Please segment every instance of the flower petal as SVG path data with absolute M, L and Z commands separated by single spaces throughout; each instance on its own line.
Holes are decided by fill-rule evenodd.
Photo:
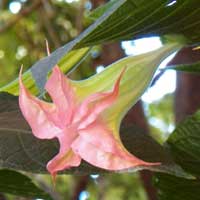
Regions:
M 59 153 L 50 161 L 48 162 L 47 166 L 47 170 L 54 176 L 59 171 L 70 168 L 71 167 L 79 166 L 81 161 L 81 160 L 80 156 L 74 153 L 71 148 L 71 145 L 74 140 L 78 135 L 75 128 L 65 128 L 67 129 L 63 130 L 62 134 L 60 134 L 58 138 L 60 145 Z
M 104 169 L 111 170 L 122 170 L 138 166 L 145 166 L 156 165 L 160 163 L 149 163 L 141 160 L 128 152 L 123 146 L 120 141 L 117 140 L 113 135 L 111 131 L 107 129 L 103 122 L 96 121 L 85 129 L 79 131 L 79 137 L 73 142 L 72 147 L 73 151 L 80 155 L 83 159 L 93 165 Z
M 56 175 L 58 171 L 62 171 L 62 170 L 71 168 L 72 167 L 76 167 L 80 165 L 81 161 L 81 160 L 80 156 L 76 154 L 71 150 L 70 150 L 66 152 L 59 152 L 53 159 L 49 161 L 47 165 L 47 169 L 52 176 L 54 176 Z
M 81 105 L 78 109 L 77 113 L 74 117 L 74 122 L 80 121 L 78 128 L 81 129 L 86 127 L 94 121 L 95 121 L 99 114 L 108 107 L 113 104 L 117 97 L 119 92 L 119 87 L 121 79 L 126 69 L 125 67 L 120 74 L 116 82 L 115 83 L 113 90 L 110 92 L 102 92 L 96 93 L 88 97 Z
M 32 95 L 28 91 L 23 84 L 22 79 L 22 69 L 21 67 L 19 78 L 20 91 L 19 100 L 19 105 L 21 110 L 24 117 L 27 121 L 32 129 L 33 134 L 38 138 L 43 139 L 51 139 L 55 137 L 59 134 L 61 130 L 53 123 L 53 118 L 56 118 L 55 112 L 56 112 L 55 106 L 53 104 L 47 103 L 38 99 Z
M 60 70 L 58 66 L 55 66 L 53 69 L 52 73 L 45 86 L 46 91 L 47 90 L 56 106 L 58 110 L 59 122 L 59 126 L 63 128 L 67 125 L 70 124 L 72 119 L 75 106 L 75 100 L 73 88 L 71 86 L 69 81 L 68 80 Z

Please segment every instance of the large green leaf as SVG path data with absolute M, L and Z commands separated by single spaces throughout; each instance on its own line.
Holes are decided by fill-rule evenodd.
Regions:
M 200 183 L 199 179 L 196 179 L 190 180 L 182 178 L 164 174 L 156 174 L 156 176 L 154 179 L 155 186 L 158 188 L 158 194 L 159 200 L 200 200 L 200 192 L 199 187 L 200 189 Z
M 0 167 L 6 168 L 21 169 L 27 171 L 31 168 L 34 172 L 37 168 L 39 172 L 41 167 L 43 169 L 45 168 L 45 164 L 49 159 L 48 155 L 52 156 L 55 154 L 57 147 L 54 146 L 53 141 L 38 141 L 32 136 L 31 131 L 28 125 L 21 114 L 18 104 L 18 98 L 14 96 L 4 93 L 0 93 Z M 51 148 L 47 148 L 50 144 Z
M 91 12 L 86 16 L 87 24 L 91 24 L 93 23 L 99 18 L 107 11 L 116 3 L 117 3 L 118 0 L 110 0 L 109 2 L 101 6 L 100 6 Z
M 169 138 L 167 142 L 174 156 L 176 161 L 186 170 L 191 173 L 195 175 L 200 176 L 200 124 L 200 111 L 198 112 L 192 116 L 188 117 L 187 119 L 180 123 L 174 131 Z
M 169 6 L 171 1 L 167 0 L 157 1 L 159 0 L 154 0 L 150 1 L 146 0 L 130 0 L 122 1 L 118 0 L 120 1 L 115 1 L 115 3 L 110 9 L 106 9 L 106 13 L 102 17 L 106 18 L 106 20 L 102 21 L 100 28 L 98 27 L 91 33 L 84 37 L 80 43 L 86 45 L 90 45 L 97 42 L 104 41 L 117 40 L 139 38 L 145 35 L 153 35 L 178 34 L 182 34 L 186 36 L 189 40 L 195 41 L 199 41 L 200 37 L 199 36 L 200 30 L 199 32 L 200 21 L 198 13 L 200 8 L 200 4 L 198 0 L 178 0 L 173 6 Z
M 6 169 L 1 169 L 0 172 L 0 192 L 2 193 L 6 193 L 18 196 L 34 198 L 39 198 L 47 200 L 51 200 L 52 198 L 47 193 L 43 191 L 34 184 L 30 178 L 18 172 Z
M 194 43 L 199 42 L 200 38 L 200 21 L 199 16 L 200 4 L 199 0 L 177 0 L 175 4 L 171 6 L 169 6 L 170 1 L 166 0 L 151 0 L 153 1 L 145 0 L 118 0 L 110 7 L 106 11 L 100 18 L 73 41 L 56 50 L 48 57 L 41 60 L 32 66 L 31 72 L 40 89 L 43 89 L 45 84 L 47 74 L 63 56 L 73 49 L 109 41 L 117 40 L 132 39 L 150 35 L 180 34 L 187 38 L 189 43 Z

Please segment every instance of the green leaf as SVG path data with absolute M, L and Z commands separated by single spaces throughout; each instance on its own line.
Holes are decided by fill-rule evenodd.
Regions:
M 185 64 L 178 65 L 166 67 L 164 70 L 171 70 L 169 69 L 178 71 L 182 72 L 185 72 L 199 74 L 200 72 L 200 62 L 195 62 L 197 63 Z
M 161 164 L 162 165 L 147 167 L 148 168 L 143 168 L 141 169 L 146 169 L 154 171 L 161 172 L 183 177 L 191 177 L 183 171 L 173 160 L 173 159 L 168 151 L 168 150 L 158 143 L 142 130 L 136 127 L 137 126 L 132 126 L 126 127 L 122 126 L 120 133 L 121 139 L 123 143 L 129 152 L 146 161 L 151 162 L 160 162 Z
M 4 168 L 8 168 L 19 169 L 26 171 L 40 171 L 40 169 L 45 170 L 45 163 L 49 160 L 49 156 L 52 157 L 55 155 L 58 146 L 59 145 L 55 146 L 53 141 L 47 141 L 34 139 L 36 138 L 32 136 L 32 133 L 28 125 L 24 119 L 19 109 L 18 102 L 18 97 L 13 96 L 5 93 L 0 93 L 0 167 Z M 49 145 L 52 148 L 48 148 Z
M 67 73 L 78 66 L 84 59 L 88 53 L 90 49 L 91 48 L 81 48 L 83 49 L 74 50 L 70 52 L 60 60 L 58 64 L 62 71 L 62 72 Z M 33 94 L 38 95 L 39 93 L 39 91 L 36 85 L 36 83 L 32 75 L 31 70 L 29 70 L 24 73 L 23 74 L 22 79 L 23 77 L 23 81 L 27 89 L 28 88 L 32 93 Z M 0 88 L 0 92 L 7 92 L 14 95 L 18 95 L 19 93 L 19 80 L 18 78 L 3 87 Z M 42 73 L 43 69 L 44 68 L 40 68 L 38 71 L 38 73 Z
M 167 6 L 170 2 L 169 0 L 165 0 L 161 1 L 155 0 L 150 1 L 146 0 L 119 0 L 109 9 L 95 22 L 96 26 L 92 29 L 93 25 L 86 30 L 91 31 L 79 42 L 79 46 L 86 45 L 91 45 L 102 42 L 108 41 L 140 38 L 144 36 L 153 35 L 158 35 L 179 34 L 183 35 L 191 41 L 195 42 L 199 42 L 199 28 L 200 21 L 198 13 L 199 9 L 199 0 L 186 0 L 178 1 L 172 6 Z
M 174 34 L 183 35 L 189 43 L 194 43 L 199 42 L 200 38 L 199 24 L 200 26 L 199 12 L 200 8 L 199 4 L 199 0 L 186 0 L 176 1 L 175 5 L 169 6 L 169 0 L 160 1 L 156 0 L 148 1 L 150 0 L 118 0 L 93 24 L 81 34 L 76 39 L 53 52 L 49 57 L 45 58 L 33 65 L 31 71 L 36 82 L 39 88 L 43 90 L 45 83 L 47 74 L 52 68 L 62 57 L 73 49 L 92 45 L 110 41 L 117 41 L 127 39 L 134 39 L 151 35 L 158 35 L 162 36 L 168 34 Z M 186 41 L 182 40 L 182 36 L 175 39 L 181 43 L 186 43 Z
M 161 174 L 157 173 L 154 179 L 154 183 L 155 185 L 158 189 L 158 194 L 159 200 L 200 200 L 200 192 L 199 187 L 200 189 L 200 183 L 199 179 L 197 179 L 191 180 L 173 176 L 164 174 Z
M 101 6 L 97 8 L 88 14 L 89 15 L 85 17 L 87 17 L 87 23 L 91 24 L 92 23 L 99 18 L 107 11 L 116 3 L 117 3 L 118 0 L 110 0 L 108 3 L 104 4 Z
M 41 173 L 46 173 L 46 166 L 47 162 L 53 158 L 57 154 L 59 147 L 57 140 L 40 140 L 34 137 L 31 132 L 27 124 L 20 113 L 18 106 L 17 97 L 7 94 L 0 93 L 0 98 L 0 153 L 0 167 L 26 171 L 30 172 Z M 143 133 L 139 130 L 133 127 L 127 127 L 121 129 L 121 137 L 124 144 L 129 151 L 140 158 L 150 162 L 161 162 L 161 165 L 159 166 L 146 167 L 145 169 L 162 172 L 174 174 L 178 176 L 188 176 L 184 172 L 179 166 L 175 164 L 173 160 L 167 151 L 167 150 L 157 143 L 149 136 Z M 71 169 L 66 171 L 66 173 L 81 174 L 93 174 L 97 173 L 106 172 L 104 170 L 94 167 L 85 162 L 82 162 L 81 166 L 76 168 Z M 128 170 L 130 172 L 143 169 L 145 168 L 136 168 Z
M 191 173 L 195 175 L 200 176 L 200 125 L 200 111 L 189 117 L 179 124 L 172 134 L 170 136 L 167 142 L 173 155 L 174 155 L 176 162 L 180 164 L 184 169 Z
M 0 172 L 0 192 L 2 193 L 6 193 L 18 196 L 33 198 L 39 198 L 47 200 L 51 200 L 52 198 L 45 192 L 39 188 L 34 184 L 30 178 L 18 172 L 6 169 L 1 169 Z

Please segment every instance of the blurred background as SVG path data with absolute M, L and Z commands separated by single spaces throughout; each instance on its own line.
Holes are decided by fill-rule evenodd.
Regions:
M 37 61 L 46 55 L 45 39 L 48 40 L 51 51 L 52 51 L 70 41 L 82 32 L 92 22 L 88 15 L 92 10 L 105 3 L 107 0 L 4 0 L 0 0 L 0 86 L 4 85 L 18 76 L 19 68 L 23 64 L 25 70 L 30 67 Z M 200 59 L 200 56 L 198 52 L 194 55 L 189 47 L 176 54 L 172 55 L 162 63 L 148 91 L 142 96 L 142 101 L 138 102 L 125 118 L 123 123 L 127 124 L 134 124 L 143 129 L 147 134 L 151 134 L 158 142 L 162 144 L 173 130 L 176 122 L 182 120 L 185 116 L 194 112 L 200 104 L 200 95 L 196 86 L 200 81 L 198 76 L 193 76 L 186 74 L 177 74 L 173 71 L 162 72 L 166 65 L 179 63 L 183 60 L 189 63 Z M 53 188 L 50 176 L 28 174 L 34 178 L 35 182 L 47 191 L 51 193 L 54 199 L 59 200 L 85 200 L 89 199 L 94 200 L 156 200 L 156 192 L 151 181 L 152 173 L 143 171 L 145 172 L 130 174 L 112 174 L 83 176 L 63 175 L 58 177 L 56 189 Z M 136 55 L 162 47 L 162 43 L 158 35 L 150 38 L 146 38 L 118 43 L 112 43 L 94 47 L 89 55 L 77 70 L 70 74 L 70 78 L 78 80 L 86 78 L 93 74 L 102 71 L 106 66 L 119 59 L 127 55 Z M 5 194 L 0 194 L 0 200 L 16 200 L 21 198 Z M 194 91 L 192 95 L 188 94 L 190 90 Z

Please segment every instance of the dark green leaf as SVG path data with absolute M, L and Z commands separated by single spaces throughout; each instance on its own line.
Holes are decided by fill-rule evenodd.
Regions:
M 178 125 L 174 132 L 172 133 L 167 142 L 174 156 L 176 161 L 186 170 L 191 173 L 195 175 L 200 176 L 200 124 L 200 112 L 197 112 L 197 113 L 189 117 Z
M 47 74 L 58 61 L 66 54 L 74 48 L 78 48 L 110 41 L 119 40 L 140 38 L 141 37 L 151 35 L 159 35 L 174 34 L 183 35 L 191 43 L 199 42 L 200 38 L 200 28 L 199 30 L 200 22 L 199 14 L 200 8 L 200 4 L 199 0 L 177 0 L 175 4 L 171 6 L 167 5 L 171 2 L 167 0 L 151 0 L 153 1 L 145 0 L 118 0 L 93 24 L 78 37 L 73 41 L 58 49 L 49 56 L 34 64 L 31 71 L 40 89 L 43 89 L 45 84 Z
M 198 13 L 200 4 L 198 0 L 191 0 L 189 1 L 185 0 L 177 1 L 172 7 L 167 5 L 172 1 L 166 0 L 159 1 L 155 0 L 150 1 L 146 0 L 130 0 L 120 1 L 120 0 L 115 2 L 115 4 L 106 11 L 103 16 L 96 21 L 97 26 L 93 29 L 80 41 L 79 45 L 92 45 L 101 42 L 116 40 L 133 39 L 140 38 L 144 36 L 153 35 L 179 34 L 183 34 L 190 40 L 199 42 L 199 29 L 196 27 L 199 27 L 200 21 Z M 94 24 L 87 30 L 89 31 Z
M 0 192 L 2 193 L 6 193 L 10 194 L 24 197 L 39 198 L 47 200 L 53 199 L 47 193 L 43 191 L 34 184 L 30 178 L 18 172 L 6 169 L 1 169 L 0 172 Z
M 89 14 L 87 17 L 88 23 L 90 23 L 90 24 L 94 22 L 99 18 L 115 4 L 118 0 L 112 0 L 107 3 L 97 8 L 90 13 Z
M 200 200 L 200 189 L 199 191 L 200 185 L 200 181 L 197 179 L 191 180 L 173 176 L 164 174 L 156 174 L 155 178 L 154 179 L 155 186 L 158 188 L 158 192 L 159 200 Z
M 17 98 L 7 94 L 1 94 L 0 97 L 0 156 L 0 167 L 27 171 L 36 172 L 46 173 L 46 164 L 58 151 L 58 145 L 57 141 L 53 140 L 40 140 L 36 138 L 32 135 L 30 130 L 25 121 L 21 115 L 18 107 Z M 122 140 L 127 149 L 132 153 L 140 158 L 150 162 L 161 162 L 161 165 L 159 166 L 146 167 L 145 169 L 164 172 L 174 174 L 181 176 L 187 175 L 182 171 L 180 167 L 175 164 L 167 151 L 161 146 L 157 143 L 149 136 L 134 128 L 133 126 L 129 128 L 122 128 L 121 133 Z M 83 162 L 80 167 L 71 169 L 66 171 L 66 173 L 87 174 L 105 172 L 104 170 L 94 167 L 84 162 Z M 136 168 L 128 170 L 129 172 L 139 170 L 145 168 Z
M 120 132 L 121 136 L 121 139 L 127 150 L 141 159 L 142 159 L 149 162 L 159 162 L 162 164 L 159 166 L 147 167 L 147 169 L 154 171 L 159 171 L 161 172 L 173 174 L 179 176 L 187 176 L 178 165 L 175 164 L 170 154 L 167 149 L 166 149 L 154 140 L 147 134 L 140 129 L 134 126 L 129 126 L 131 127 L 122 127 Z
M 4 93 L 0 93 L 0 167 L 4 168 L 8 168 L 19 169 L 27 171 L 33 171 L 37 172 L 41 170 L 41 171 L 45 169 L 45 164 L 56 152 L 58 146 L 55 146 L 53 141 L 38 140 L 33 137 L 30 129 L 28 125 L 21 114 L 18 104 L 18 98 L 8 94 Z M 47 147 L 51 146 L 51 148 Z
M 182 72 L 185 72 L 199 74 L 200 72 L 200 62 L 195 62 L 197 63 L 188 64 L 184 64 L 173 66 L 166 67 L 164 70 L 170 70 L 170 69 Z

